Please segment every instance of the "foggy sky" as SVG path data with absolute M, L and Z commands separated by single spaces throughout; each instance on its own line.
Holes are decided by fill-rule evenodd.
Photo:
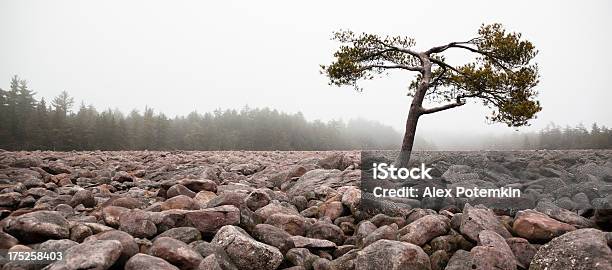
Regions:
M 528 130 L 541 128 L 550 122 L 565 125 L 600 123 L 612 127 L 611 99 L 612 42 L 611 1 L 344 1 L 43 1 L 5 0 L 0 2 L 0 88 L 7 89 L 12 75 L 16 74 L 27 80 L 39 97 L 51 98 L 66 89 L 79 104 L 81 100 L 98 108 L 117 108 L 127 113 L 132 109 L 148 106 L 172 116 L 185 115 L 192 111 L 207 112 L 218 108 L 269 107 L 288 112 L 302 111 L 308 120 L 347 119 L 361 117 L 391 125 L 402 133 L 410 102 L 405 91 L 413 73 L 393 72 L 392 77 L 364 83 L 364 93 L 357 93 L 349 87 L 340 88 L 329 86 L 325 77 L 320 74 L 319 64 L 329 64 L 337 44 L 329 39 L 334 30 L 344 29 L 415 37 L 419 50 L 453 41 L 461 41 L 474 37 L 480 24 L 498 22 L 533 42 L 540 52 L 536 59 L 542 74 L 539 89 L 543 110 Z M 484 116 L 490 111 L 478 104 L 470 104 L 463 107 L 423 117 L 419 123 L 419 134 L 433 137 L 442 135 L 511 132 L 511 127 L 485 124 Z M 450 61 L 458 64 L 467 58 L 452 54 Z

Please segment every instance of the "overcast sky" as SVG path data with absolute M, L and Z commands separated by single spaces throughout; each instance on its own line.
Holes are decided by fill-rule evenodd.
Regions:
M 402 132 L 410 100 L 405 94 L 412 74 L 394 72 L 391 78 L 367 82 L 364 93 L 357 93 L 351 89 L 328 86 L 325 77 L 319 73 L 319 64 L 328 64 L 337 44 L 329 40 L 333 30 L 346 29 L 384 34 L 409 35 L 416 39 L 418 49 L 473 37 L 481 23 L 501 22 L 510 30 L 522 32 L 541 51 L 537 57 L 542 77 L 539 89 L 543 110 L 530 128 L 541 128 L 551 121 L 562 125 L 598 122 L 612 127 L 611 90 L 612 52 L 612 3 L 607 1 L 339 1 L 57 1 L 2 0 L 0 4 L 0 87 L 7 89 L 11 75 L 16 74 L 27 80 L 40 97 L 51 98 L 66 89 L 78 102 L 82 100 L 99 108 L 117 108 L 125 112 L 147 105 L 172 116 L 186 114 L 192 111 L 207 112 L 218 108 L 269 107 L 288 112 L 302 111 L 308 119 L 345 119 L 361 117 L 389 124 Z M 479 104 L 471 104 L 460 108 L 424 117 L 419 124 L 419 134 L 463 134 L 513 131 L 502 125 L 487 125 L 483 117 L 489 112 Z

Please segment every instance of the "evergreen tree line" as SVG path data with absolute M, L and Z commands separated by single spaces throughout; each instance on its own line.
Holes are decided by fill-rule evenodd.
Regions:
M 307 121 L 301 113 L 289 114 L 266 108 L 260 109 L 244 108 L 240 110 L 218 110 L 202 114 L 194 112 L 186 116 L 168 117 L 147 107 L 143 112 L 134 110 L 125 116 L 121 111 L 108 109 L 100 112 L 92 106 L 81 105 L 76 108 L 74 100 L 65 90 L 48 103 L 44 98 L 37 100 L 34 92 L 28 86 L 26 81 L 14 76 L 7 90 L 0 89 L 0 148 L 8 150 L 55 150 L 59 151 L 84 150 L 294 150 L 399 149 L 402 136 L 394 129 L 376 122 L 359 119 L 347 121 Z M 452 146 L 439 148 L 420 137 L 416 139 L 415 150 L 483 149 L 515 150 L 522 149 L 612 149 L 612 129 L 594 124 L 588 129 L 581 125 L 574 127 L 563 127 L 552 124 L 538 132 L 524 133 L 514 133 L 510 135 L 480 137 L 453 142 Z
M 392 128 L 376 122 L 359 119 L 346 122 L 339 121 L 307 121 L 301 113 L 289 114 L 266 108 L 262 109 L 253 109 L 246 107 L 240 110 L 217 110 L 213 112 L 201 114 L 195 112 L 183 117 L 170 118 L 148 107 L 142 112 L 135 110 L 126 115 L 117 110 L 98 111 L 95 107 L 82 104 L 76 108 L 72 97 L 65 91 L 57 96 L 48 104 L 44 98 L 37 100 L 34 92 L 28 87 L 27 82 L 16 76 L 12 78 L 8 91 L 0 89 L 0 148 L 8 150 L 145 150 L 294 150 L 391 149 L 397 149 L 402 136 Z

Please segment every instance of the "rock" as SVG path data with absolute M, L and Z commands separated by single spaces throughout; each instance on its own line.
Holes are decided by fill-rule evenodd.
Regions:
M 551 218 L 544 214 L 531 210 L 527 210 L 523 211 L 519 211 L 513 223 L 513 231 L 519 236 L 527 239 L 531 241 L 542 242 L 547 242 L 552 239 L 565 233 L 576 229 L 575 227 L 565 223 L 563 223 Z
M 483 269 L 481 270 L 489 269 L 512 270 L 516 269 L 517 262 L 512 251 L 506 242 L 505 239 L 495 232 L 490 230 L 484 230 L 479 233 L 479 245 L 473 248 L 470 252 L 472 259 L 472 269 Z
M 328 217 L 332 220 L 334 220 L 339 217 L 343 215 L 344 209 L 343 204 L 339 201 L 329 201 L 331 202 L 326 202 L 319 206 L 319 212 L 318 210 L 319 217 L 323 217 L 324 216 Z
M 562 222 L 569 224 L 578 228 L 584 228 L 593 227 L 593 221 L 590 220 L 579 215 L 574 212 L 561 208 L 548 201 L 539 201 L 535 209 L 535 210 L 551 217 Z
M 80 244 L 76 242 L 71 240 L 65 239 L 61 239 L 63 240 L 48 240 L 40 244 L 38 247 L 39 250 L 54 251 L 65 251 L 74 246 Z
M 291 196 L 302 195 L 313 191 L 317 187 L 325 186 L 333 188 L 344 186 L 356 185 L 361 176 L 360 172 L 351 171 L 347 172 L 343 172 L 338 170 L 315 169 L 307 172 L 296 181 L 285 191 Z
M 402 235 L 399 240 L 421 246 L 425 244 L 435 237 L 446 234 L 450 229 L 450 221 L 447 217 L 440 215 L 427 215 L 407 225 L 399 231 L 399 234 Z
M 214 181 L 206 179 L 184 179 L 178 182 L 182 185 L 186 187 L 190 190 L 195 192 L 208 191 L 213 192 L 213 193 L 217 191 L 217 185 Z
M 132 210 L 122 214 L 120 218 L 120 223 L 119 230 L 124 231 L 128 233 L 134 237 L 141 238 L 147 238 L 155 236 L 157 233 L 157 228 L 155 224 L 150 220 L 150 216 L 147 212 L 140 210 Z
M 254 227 L 252 232 L 252 236 L 259 241 L 264 243 L 275 247 L 279 249 L 281 253 L 285 254 L 288 250 L 295 247 L 294 242 L 296 242 L 292 239 L 291 235 L 282 229 L 276 227 L 268 224 L 259 224 Z
M 256 210 L 269 204 L 270 200 L 271 200 L 269 195 L 261 190 L 254 190 L 246 197 L 245 202 L 247 207 L 253 211 L 257 211 Z
M 534 246 L 529 243 L 527 239 L 515 237 L 505 239 L 514 254 L 519 266 L 520 266 L 524 269 L 528 269 L 532 259 L 538 250 Z
M 84 239 L 94 234 L 91 228 L 85 225 L 81 224 L 76 224 L 70 228 L 70 239 L 76 242 L 83 242 Z
M 194 200 L 203 208 L 205 208 L 209 201 L 210 201 L 216 197 L 217 196 L 214 192 L 208 191 L 200 191 L 195 195 Z
M 182 269 L 198 269 L 199 265 L 204 258 L 198 253 L 183 242 L 169 237 L 160 237 L 156 238 L 149 250 L 149 254 L 153 256 L 159 257 Z
M 202 238 L 201 233 L 196 228 L 190 227 L 179 227 L 175 228 L 172 228 L 158 235 L 157 238 L 162 237 L 169 237 L 183 242 L 188 244 L 195 241 L 203 239 Z
M 456 183 L 465 182 L 471 180 L 475 180 L 479 179 L 479 175 L 473 172 L 473 170 L 470 166 L 464 165 L 452 165 L 442 174 L 442 178 L 446 181 L 452 183 Z
M 562 269 L 585 270 L 590 269 L 612 269 L 612 251 L 608 245 L 605 237 L 605 233 L 596 229 L 579 229 L 567 233 L 553 239 L 545 245 L 541 246 L 531 262 L 529 270 Z
M 385 225 L 375 230 L 364 238 L 362 243 L 363 247 L 367 246 L 370 244 L 382 239 L 392 240 L 397 241 L 398 239 L 398 229 L 396 224 L 391 224 L 393 225 Z
M 258 270 L 275 269 L 281 264 L 283 257 L 282 253 L 277 248 L 257 241 L 250 236 L 242 229 L 238 227 L 230 225 L 228 225 L 221 228 L 210 242 L 223 248 L 234 263 L 239 269 L 249 269 Z
M 402 269 L 421 270 L 429 270 L 431 269 L 429 257 L 427 255 L 420 247 L 409 243 L 402 242 L 383 239 L 376 242 L 366 247 L 357 253 L 355 264 L 355 270 L 368 270 L 383 269 L 398 270 Z
M 180 184 L 176 184 L 172 186 L 166 191 L 166 198 L 172 198 L 179 195 L 186 196 L 190 198 L 194 198 L 196 194 L 197 193 Z
M 332 153 L 317 162 L 317 165 L 325 169 L 333 169 L 344 170 L 346 167 L 343 166 L 343 158 L 344 154 L 342 153 Z
M 306 222 L 304 218 L 298 215 L 280 214 L 273 214 L 267 219 L 265 223 L 272 225 L 276 227 L 284 230 L 292 235 L 304 235 L 306 231 Z
M 139 247 L 138 245 L 132 236 L 125 232 L 117 230 L 113 230 L 111 231 L 101 232 L 86 239 L 85 242 L 93 241 L 106 240 L 115 240 L 120 242 L 122 247 L 120 256 L 118 260 L 119 265 L 123 265 L 134 255 L 139 252 Z
M 0 194 L 0 207 L 12 207 L 17 206 L 20 202 L 22 196 L 21 193 L 17 192 L 10 192 L 8 193 Z
M 66 250 L 63 259 L 52 264 L 45 268 L 47 270 L 58 270 L 97 269 L 101 270 L 110 268 L 120 256 L 122 250 L 122 246 L 120 242 L 116 240 L 96 240 L 94 241 L 90 241 L 74 246 Z
M 466 236 L 469 241 L 478 242 L 478 234 L 483 230 L 491 230 L 505 238 L 511 237 L 511 235 L 505 227 L 501 223 L 492 211 L 483 207 L 472 207 L 468 204 L 466 204 L 463 211 L 460 229 L 461 233 Z
M 0 231 L 0 250 L 3 249 L 9 249 L 13 246 L 17 245 L 19 242 L 16 238 L 4 232 Z
M 145 254 L 139 253 L 129 259 L 125 265 L 125 270 L 180 270 L 176 267 L 165 260 L 160 258 Z
M 96 206 L 96 202 L 92 192 L 88 190 L 83 189 L 76 192 L 69 204 L 70 206 L 74 207 L 80 204 L 84 204 L 82 205 L 89 208 Z
M 194 227 L 204 234 L 213 234 L 220 228 L 226 225 L 236 225 L 240 223 L 240 213 L 239 209 L 231 205 L 224 205 L 224 206 L 192 211 L 185 213 L 185 219 L 189 225 Z
M 195 210 L 200 209 L 200 206 L 196 201 L 189 197 L 184 195 L 178 195 L 168 199 L 161 204 L 161 210 L 163 211 L 173 209 Z
M 14 236 L 21 241 L 27 243 L 35 243 L 50 239 L 60 239 L 69 238 L 69 223 L 61 214 L 55 211 L 36 211 L 19 216 L 9 221 L 5 226 L 4 231 Z
M 106 225 L 114 227 L 119 227 L 120 223 L 120 219 L 123 214 L 129 212 L 130 210 L 126 208 L 117 206 L 107 206 L 102 209 L 102 217 Z
M 202 241 L 191 242 L 190 246 L 197 252 L 205 258 L 200 265 L 201 268 L 206 261 L 206 258 L 210 256 L 214 256 L 216 262 L 220 264 L 222 269 L 227 270 L 239 270 L 233 263 L 230 258 L 225 251 L 220 247 L 214 244 Z
M 466 270 L 475 269 L 478 267 L 472 263 L 472 258 L 470 252 L 463 250 L 457 250 L 459 251 L 455 252 L 448 262 L 444 270 Z
M 335 243 L 328 240 L 320 239 L 309 238 L 301 236 L 291 236 L 291 239 L 293 243 L 296 248 L 302 248 L 323 249 L 332 249 L 338 247 Z
M 344 241 L 344 235 L 341 229 L 337 226 L 333 224 L 322 222 L 319 221 L 310 226 L 307 231 L 305 236 L 311 238 L 322 239 L 329 240 L 333 242 L 337 245 L 342 245 Z
M 430 257 L 431 265 L 431 269 L 434 270 L 444 270 L 450 259 L 449 255 L 446 251 L 442 250 L 436 250 Z
M 287 206 L 277 202 L 272 202 L 267 205 L 256 210 L 255 213 L 258 216 L 263 220 L 267 220 L 271 215 L 277 214 L 298 215 L 300 215 L 299 214 L 296 209 Z
M 222 265 L 221 267 L 222 264 L 220 263 L 215 255 L 210 255 L 208 256 L 202 260 L 201 264 L 200 262 L 199 270 L 223 270 Z
M 225 205 L 232 205 L 239 208 L 245 203 L 245 198 L 249 195 L 242 192 L 231 191 L 227 191 L 217 195 L 217 196 L 212 199 L 207 203 L 207 207 L 215 207 Z

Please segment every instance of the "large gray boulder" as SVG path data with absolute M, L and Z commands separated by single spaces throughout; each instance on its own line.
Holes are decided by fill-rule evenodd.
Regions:
M 612 251 L 608 245 L 606 237 L 606 233 L 596 229 L 579 229 L 565 234 L 552 240 L 541 247 L 535 255 L 530 265 L 530 270 L 555 270 L 559 269 L 588 270 L 612 269 Z

